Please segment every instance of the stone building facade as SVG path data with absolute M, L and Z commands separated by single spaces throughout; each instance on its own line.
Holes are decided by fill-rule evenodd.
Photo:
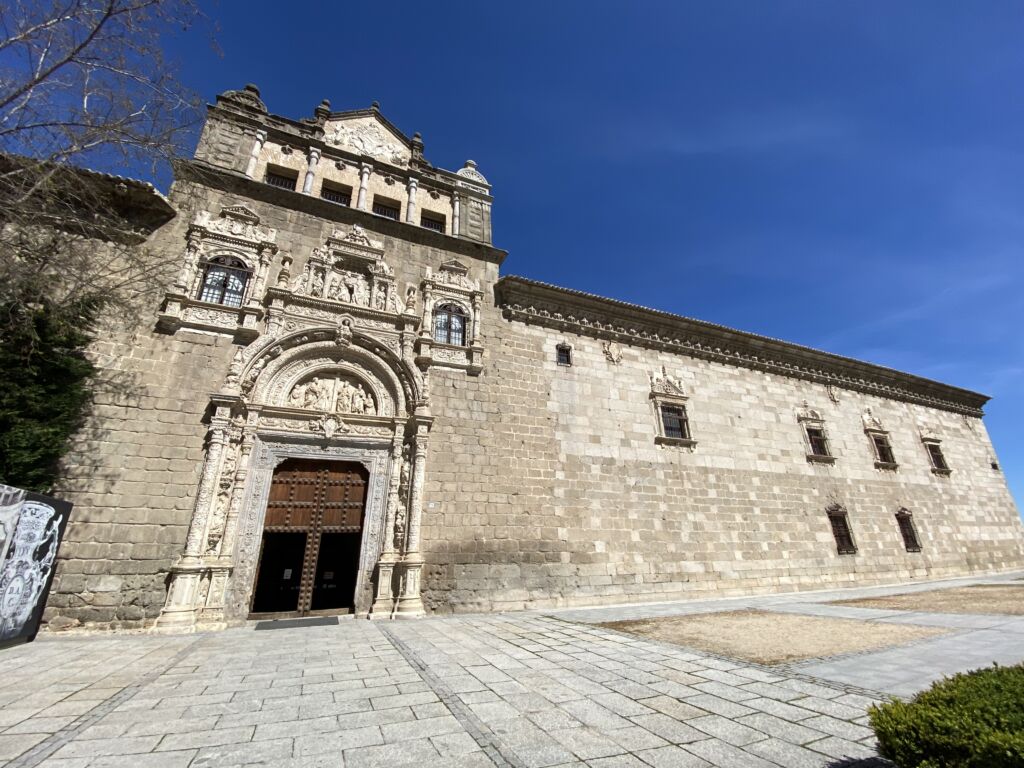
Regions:
M 64 491 L 76 504 L 49 607 L 51 619 L 176 629 L 228 626 L 251 617 L 350 611 L 373 618 L 664 599 L 932 578 L 1024 566 L 1024 530 L 982 421 L 983 395 L 895 371 L 756 335 L 498 273 L 506 254 L 491 243 L 491 186 L 471 161 L 453 173 L 428 163 L 420 135 L 406 136 L 373 108 L 335 113 L 325 101 L 305 120 L 270 115 L 254 86 L 220 95 L 210 111 L 194 158 L 179 162 L 169 198 L 178 214 L 150 237 L 150 247 L 181 264 L 150 326 L 133 334 L 105 334 L 93 354 L 109 377 L 130 385 L 100 391 L 93 415 L 67 459 Z

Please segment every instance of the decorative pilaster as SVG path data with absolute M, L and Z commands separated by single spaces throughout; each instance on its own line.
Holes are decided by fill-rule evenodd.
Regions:
M 479 294 L 472 295 L 472 303 L 473 313 L 470 340 L 470 346 L 475 347 L 479 345 L 479 322 L 481 311 L 482 298 Z
M 321 155 L 321 150 L 312 147 L 309 151 L 307 161 L 307 168 L 304 179 L 302 191 L 305 194 L 311 194 L 317 168 Z
M 372 165 L 363 162 L 360 166 L 360 184 L 357 197 L 357 202 L 356 207 L 360 210 L 367 211 L 366 201 L 369 178 L 372 171 Z
M 418 187 L 418 180 L 413 177 L 408 178 L 407 191 L 406 222 L 412 224 L 416 224 L 416 210 L 417 206 L 416 199 L 416 195 Z
M 253 178 L 255 173 L 258 162 L 265 142 L 267 138 L 267 133 L 263 130 L 257 130 L 255 133 L 255 139 L 248 162 L 246 173 L 248 177 Z
M 420 593 L 420 577 L 424 561 L 419 551 L 422 508 L 425 480 L 425 472 L 429 426 L 429 420 L 418 422 L 415 442 L 412 478 L 410 491 L 408 529 L 405 554 L 402 561 L 403 569 L 401 591 L 396 613 L 404 617 L 424 614 L 424 609 Z
M 400 559 L 394 547 L 396 514 L 401 503 L 399 488 L 401 470 L 403 462 L 401 436 L 397 435 L 393 443 L 391 457 L 391 472 L 385 520 L 383 550 L 378 563 L 378 574 L 375 598 L 370 611 L 370 618 L 390 618 L 395 606 L 395 598 L 393 586 L 395 568 Z
M 459 191 L 452 192 L 453 221 L 452 230 L 452 236 L 456 237 L 460 237 L 460 210 L 461 204 Z

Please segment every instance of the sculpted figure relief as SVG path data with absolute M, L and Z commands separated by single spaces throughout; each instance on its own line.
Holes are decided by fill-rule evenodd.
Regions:
M 377 408 L 374 397 L 362 383 L 353 383 L 344 379 L 324 379 L 314 377 L 307 381 L 296 384 L 289 395 L 288 405 L 313 410 L 333 411 L 340 414 L 377 415 Z M 333 409 L 331 406 L 333 396 Z

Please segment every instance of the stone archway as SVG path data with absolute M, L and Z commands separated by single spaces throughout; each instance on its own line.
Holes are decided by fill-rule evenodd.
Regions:
M 236 354 L 221 391 L 211 398 L 213 407 L 208 448 L 185 549 L 172 571 L 168 597 L 157 626 L 182 628 L 215 627 L 242 622 L 247 614 L 269 486 L 274 466 L 291 456 L 361 462 L 370 473 L 370 488 L 356 594 L 356 614 L 385 617 L 421 614 L 419 536 L 427 442 L 431 421 L 422 376 L 411 362 L 411 344 L 392 343 L 365 332 L 354 317 L 344 315 L 335 328 L 311 327 L 267 338 Z M 371 589 L 376 571 L 376 591 Z

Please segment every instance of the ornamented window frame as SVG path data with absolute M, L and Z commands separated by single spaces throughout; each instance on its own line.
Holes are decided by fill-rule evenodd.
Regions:
M 484 350 L 480 341 L 479 323 L 483 298 L 479 282 L 469 277 L 467 266 L 454 259 L 443 263 L 435 273 L 429 266 L 420 285 L 423 301 L 423 308 L 419 336 L 416 342 L 416 363 L 423 369 L 434 365 L 464 370 L 470 375 L 479 375 L 483 371 L 482 360 Z M 442 344 L 433 338 L 433 322 L 435 309 L 446 304 L 460 306 L 467 314 L 465 345 Z
M 834 464 L 837 458 L 832 451 L 831 442 L 828 431 L 825 426 L 825 421 L 819 411 L 809 408 L 806 404 L 797 414 L 797 421 L 800 426 L 805 448 L 806 460 L 811 463 Z M 826 452 L 822 454 L 815 451 L 813 441 L 808 429 L 815 429 L 820 431 Z
M 835 503 L 826 508 L 826 514 L 829 520 L 830 528 L 836 547 L 838 555 L 856 555 L 858 550 L 847 510 L 839 504 Z M 843 541 L 843 528 L 848 541 Z
M 265 314 L 262 302 L 271 261 L 278 251 L 275 229 L 260 226 L 260 217 L 244 204 L 223 207 L 218 217 L 205 210 L 198 212 L 189 228 L 184 261 L 175 284 L 165 297 L 157 325 L 163 332 L 174 333 L 180 328 L 234 336 L 236 342 L 249 343 L 259 335 L 258 323 Z M 213 259 L 223 257 L 236 258 L 252 270 L 240 306 L 234 307 L 202 301 L 199 297 L 205 273 L 201 266 Z
M 862 417 L 865 433 L 868 439 L 874 458 L 874 465 L 876 469 L 890 471 L 897 471 L 899 466 L 896 460 L 889 434 L 878 417 L 874 416 L 869 407 Z M 887 462 L 884 458 L 877 443 L 878 438 L 883 440 L 892 460 Z
M 686 448 L 693 451 L 699 443 L 692 438 L 693 430 L 687 403 L 689 399 L 684 390 L 680 381 L 667 373 L 667 369 L 663 365 L 660 376 L 650 373 L 651 392 L 649 397 L 656 427 L 655 444 L 659 445 Z M 686 426 L 686 436 L 681 438 L 665 434 L 662 408 L 674 408 L 682 410 L 683 422 Z
M 921 435 L 921 441 L 928 459 L 932 474 L 944 477 L 949 477 L 952 473 L 949 463 L 941 446 L 942 440 L 931 433 L 925 433 Z M 936 456 L 932 449 L 934 447 L 938 454 L 938 462 Z

